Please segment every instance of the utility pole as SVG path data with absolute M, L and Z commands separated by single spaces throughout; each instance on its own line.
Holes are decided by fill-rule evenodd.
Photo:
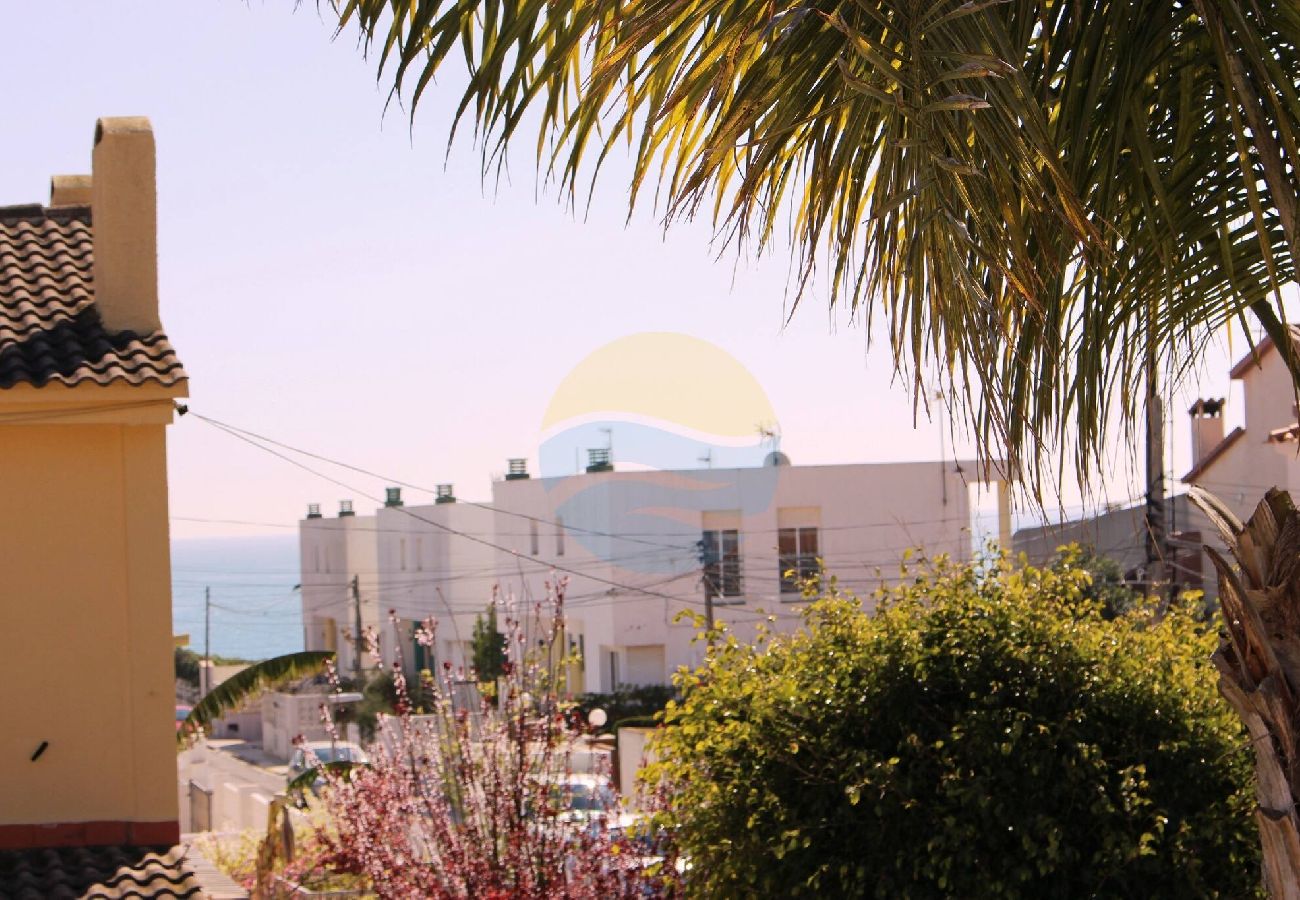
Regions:
M 1149 593 L 1161 591 L 1168 582 L 1168 520 L 1165 510 L 1164 462 L 1164 423 L 1163 404 L 1159 389 L 1155 350 L 1148 336 L 1145 401 L 1146 423 L 1146 461 L 1145 528 L 1146 570 Z
M 945 398 L 942 390 L 937 390 L 934 398 L 940 405 L 941 412 L 939 425 L 940 447 L 940 473 L 942 504 L 946 507 L 948 503 L 948 498 L 946 462 L 946 437 L 945 432 L 946 418 L 942 413 L 946 408 L 944 404 Z
M 705 587 L 705 612 L 707 624 L 708 643 L 712 646 L 713 640 L 712 633 L 714 626 L 714 594 L 715 586 L 709 575 L 709 569 L 710 559 L 706 541 L 702 539 L 697 543 L 698 559 L 702 568 L 703 580 Z
M 353 667 L 354 675 L 359 681 L 361 669 L 361 658 L 363 643 L 361 605 L 359 590 L 359 575 L 355 575 L 351 581 L 351 589 L 355 613 L 355 638 Z
M 211 608 L 210 587 L 205 587 L 205 613 L 204 668 L 201 673 L 200 687 L 205 694 L 211 686 L 204 683 L 211 681 L 210 640 L 210 612 Z

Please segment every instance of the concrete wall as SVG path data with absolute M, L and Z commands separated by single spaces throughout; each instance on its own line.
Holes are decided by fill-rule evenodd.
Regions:
M 647 747 L 654 729 L 645 727 L 620 727 L 617 736 L 617 787 L 621 795 L 634 808 L 639 808 L 639 788 L 636 778 L 642 768 L 655 760 L 655 756 Z
M 326 694 L 291 694 L 280 692 L 270 692 L 263 696 L 261 712 L 261 734 L 263 750 L 269 755 L 287 761 L 294 751 L 294 739 L 301 736 L 306 740 L 329 740 L 329 734 L 322 721 L 320 707 L 326 700 Z
M 1015 554 L 1024 554 L 1030 564 L 1043 565 L 1054 559 L 1063 545 L 1076 544 L 1117 562 L 1135 589 L 1145 585 L 1146 542 L 1145 505 L 1137 504 L 1110 510 L 1091 517 L 1020 530 L 1015 533 L 1012 548 Z M 1178 537 L 1173 540 L 1175 559 L 1175 577 L 1181 588 L 1204 590 L 1208 599 L 1217 596 L 1212 567 L 1199 548 L 1204 542 L 1222 550 L 1222 543 L 1211 523 L 1184 493 L 1167 498 L 1167 510 Z
M 260 769 L 201 741 L 182 753 L 178 760 L 179 775 L 177 789 L 182 816 L 182 830 L 186 832 L 208 831 L 231 832 L 252 829 L 260 834 L 265 832 L 270 805 L 276 794 L 284 792 L 284 775 Z
M 64 823 L 139 823 L 129 833 L 168 841 L 177 821 L 167 495 L 164 425 L 171 419 L 171 401 L 150 390 L 120 388 L 61 391 L 47 404 L 39 391 L 12 388 L 0 402 L 0 411 L 34 413 L 32 424 L 0 424 L 0 569 L 7 649 L 0 657 L 0 681 L 30 688 L 11 692 L 0 740 L 0 826 Z M 93 406 L 138 401 L 135 409 L 73 413 L 73 400 Z

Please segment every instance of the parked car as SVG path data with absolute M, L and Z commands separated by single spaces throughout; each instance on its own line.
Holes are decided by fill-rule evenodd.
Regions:
M 596 818 L 602 818 L 617 814 L 618 808 L 617 797 L 606 776 L 595 774 L 573 773 L 546 779 L 548 800 L 559 812 L 556 820 L 562 823 L 584 823 Z
M 354 743 L 346 741 L 315 741 L 305 743 L 298 747 L 291 758 L 286 775 L 286 784 L 291 784 L 308 770 L 319 766 L 343 762 L 364 765 L 369 763 L 369 758 L 362 748 Z M 319 781 L 319 776 L 312 781 L 311 788 L 315 792 Z

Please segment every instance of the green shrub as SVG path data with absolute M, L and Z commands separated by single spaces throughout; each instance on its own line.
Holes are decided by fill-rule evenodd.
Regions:
M 351 678 L 339 678 L 340 690 L 361 692 L 362 700 L 349 714 L 337 713 L 340 722 L 351 721 L 357 724 L 364 742 L 374 740 L 379 714 L 393 714 L 396 710 L 397 693 L 392 671 L 381 669 L 359 679 Z
M 1147 612 L 1107 620 L 1100 602 L 1087 598 L 1089 574 L 1068 562 L 1050 570 L 1013 570 L 1003 561 L 962 567 L 941 562 L 913 581 L 878 598 L 880 611 L 868 617 L 854 600 L 834 593 L 809 608 L 804 632 L 767 638 L 754 647 L 720 634 L 702 670 L 680 677 L 685 699 L 669 706 L 657 745 L 662 761 L 648 772 L 672 797 L 666 813 L 691 864 L 688 888 L 698 896 L 1055 897 L 1244 897 L 1258 893 L 1259 853 L 1252 817 L 1252 767 L 1242 728 L 1216 692 L 1209 658 L 1215 639 L 1187 613 L 1175 611 L 1159 623 Z
M 498 629 L 496 604 L 492 603 L 487 606 L 486 614 L 480 614 L 476 619 L 471 641 L 472 662 L 478 681 L 486 683 L 494 682 L 503 676 L 508 654 L 507 638 Z
M 200 664 L 201 657 L 191 651 L 177 646 L 174 650 L 174 660 L 175 678 L 188 684 L 197 689 L 200 685 Z
M 1098 602 L 1103 617 L 1113 618 L 1135 611 L 1145 600 L 1142 592 L 1126 583 L 1122 567 L 1116 560 L 1101 554 L 1089 546 L 1068 545 L 1059 549 L 1053 562 L 1056 567 L 1080 568 L 1089 575 L 1088 583 L 1083 589 L 1084 598 Z

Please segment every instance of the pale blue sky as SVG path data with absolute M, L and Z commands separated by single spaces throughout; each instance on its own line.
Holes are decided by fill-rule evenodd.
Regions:
M 625 227 L 625 183 L 612 168 L 585 220 L 565 211 L 553 192 L 538 194 L 531 158 L 516 154 L 513 181 L 485 191 L 479 181 L 477 152 L 463 139 L 443 164 L 449 113 L 459 93 L 447 83 L 430 91 L 412 132 L 403 109 L 384 111 L 386 95 L 351 40 L 334 41 L 312 4 L 219 0 L 26 3 L 3 0 L 8 87 L 0 96 L 0 204 L 45 201 L 50 174 L 88 172 L 94 120 L 103 115 L 148 115 L 155 126 L 159 155 L 160 263 L 163 321 L 189 372 L 194 410 L 415 483 L 454 482 L 461 496 L 483 500 L 508 456 L 535 456 L 541 417 L 553 389 L 580 358 L 610 340 L 639 331 L 678 331 L 712 341 L 739 359 L 765 388 L 780 420 L 784 449 L 797 464 L 936 458 L 941 438 L 935 424 L 913 428 L 910 394 L 892 379 L 887 346 L 868 347 L 864 329 L 814 295 L 784 327 L 788 259 L 782 252 L 760 262 L 710 250 L 708 225 L 678 226 L 665 239 L 649 207 Z M 169 432 L 173 516 L 293 524 L 314 500 L 330 511 L 347 493 L 188 418 Z M 1188 466 L 1185 402 L 1174 407 L 1173 468 L 1180 473 Z M 174 521 L 177 537 L 255 533 L 257 528 Z M 1205 394 L 1226 393 L 1226 351 L 1218 348 L 1207 359 Z M 343 477 L 374 493 L 382 486 L 359 476 Z M 1134 489 L 1116 481 L 1107 492 L 1120 500 Z

